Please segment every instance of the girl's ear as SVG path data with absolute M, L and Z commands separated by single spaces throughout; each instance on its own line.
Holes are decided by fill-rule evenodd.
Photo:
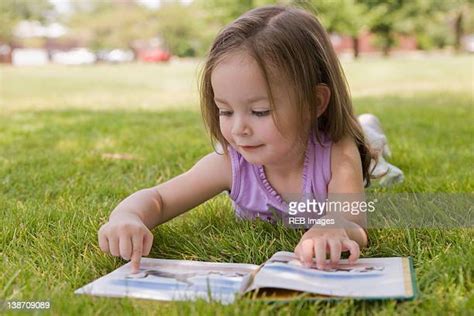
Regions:
M 319 102 L 317 106 L 317 117 L 319 118 L 326 110 L 328 106 L 330 100 L 331 94 L 331 92 L 329 88 L 326 84 L 318 84 L 316 87 L 316 95 Z

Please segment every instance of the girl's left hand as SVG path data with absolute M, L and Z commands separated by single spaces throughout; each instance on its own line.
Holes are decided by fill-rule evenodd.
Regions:
M 318 269 L 322 269 L 326 268 L 326 253 L 330 253 L 331 264 L 336 264 L 340 261 L 341 252 L 350 251 L 349 262 L 353 263 L 359 258 L 360 250 L 358 243 L 350 239 L 345 229 L 341 228 L 318 228 L 310 228 L 302 237 L 295 249 L 295 253 L 306 266 L 310 266 L 312 262 L 313 257 L 316 257 L 316 264 Z

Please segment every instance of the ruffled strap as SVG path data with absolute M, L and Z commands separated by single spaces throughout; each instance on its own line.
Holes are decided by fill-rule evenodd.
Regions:
M 303 187 L 302 188 L 303 192 L 301 192 L 304 196 L 307 186 L 309 179 L 308 172 L 309 166 L 311 162 L 311 158 L 313 153 L 313 144 L 314 140 L 311 136 L 308 141 L 305 153 L 303 168 L 302 183 Z M 274 189 L 267 179 L 263 165 L 258 165 L 257 168 L 259 177 L 265 188 L 268 193 L 272 196 L 282 205 L 287 205 L 286 201 L 282 198 L 280 194 Z
M 313 157 L 314 145 L 314 138 L 313 134 L 311 134 L 308 141 L 306 150 L 305 151 L 305 155 L 303 169 L 303 174 L 302 178 L 303 184 L 303 194 L 309 193 L 307 192 L 306 192 L 308 185 L 308 181 L 310 181 L 310 176 L 308 175 L 310 167 L 311 159 Z
M 272 187 L 267 178 L 265 172 L 263 165 L 258 165 L 257 168 L 259 177 L 263 184 L 267 192 L 271 194 L 280 204 L 285 204 L 285 202 L 278 192 Z

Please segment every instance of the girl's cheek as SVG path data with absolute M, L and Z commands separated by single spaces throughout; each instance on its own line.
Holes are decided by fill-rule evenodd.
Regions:
M 222 133 L 224 134 L 226 127 L 226 125 L 223 119 L 221 117 L 219 120 L 219 126 Z
M 259 124 L 257 125 L 260 130 L 261 128 L 261 132 L 267 134 L 275 136 L 275 135 L 279 135 L 280 133 L 273 120 L 271 117 L 269 117 L 267 118 Z
M 227 124 L 221 120 L 220 123 L 220 130 L 225 139 L 230 143 L 231 142 L 230 135 L 230 128 L 229 124 Z

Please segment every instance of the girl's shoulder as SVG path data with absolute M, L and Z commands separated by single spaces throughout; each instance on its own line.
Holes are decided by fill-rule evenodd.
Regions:
M 216 181 L 217 180 L 226 190 L 230 190 L 232 182 L 232 172 L 231 159 L 228 153 L 220 153 L 213 151 L 202 158 L 194 167 L 195 168 L 197 166 L 206 173 L 204 176 L 210 177 L 214 178 L 208 180 Z
M 228 152 L 220 153 L 213 152 L 212 154 L 211 154 L 213 158 L 213 162 L 215 163 L 215 168 L 221 173 L 225 183 L 226 187 L 226 189 L 230 190 L 232 183 L 232 169 L 231 158 Z

